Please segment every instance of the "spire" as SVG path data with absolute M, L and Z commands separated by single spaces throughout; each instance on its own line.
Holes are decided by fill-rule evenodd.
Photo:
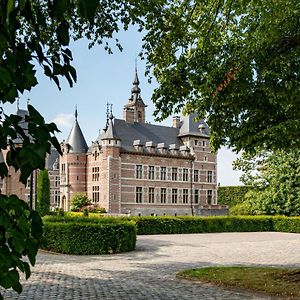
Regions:
M 135 64 L 135 73 L 134 77 L 133 82 L 132 81 L 133 86 L 131 90 L 132 96 L 136 96 L 134 97 L 133 98 L 133 99 L 137 99 L 137 96 L 140 94 L 141 90 L 139 87 L 139 82 L 140 84 L 138 77 L 137 71 L 137 67 Z
M 76 105 L 75 112 L 75 118 L 73 126 L 67 139 L 66 142 L 69 146 L 69 153 L 76 153 L 81 154 L 79 153 L 84 153 L 87 151 L 88 147 L 83 134 L 80 127 L 78 123 L 77 117 L 78 117 L 77 107 Z
M 120 140 L 120 139 L 117 134 L 115 130 L 114 123 L 114 117 L 111 110 L 107 125 L 106 130 L 103 135 L 101 139 L 102 140 Z M 112 105 L 111 106 L 112 108 Z
M 77 108 L 77 104 L 75 107 L 75 115 L 74 113 L 75 117 L 75 121 L 77 121 L 78 113 Z

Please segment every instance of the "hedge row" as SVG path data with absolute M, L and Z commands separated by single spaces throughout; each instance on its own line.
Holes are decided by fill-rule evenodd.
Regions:
M 264 216 L 247 216 L 231 217 L 226 216 L 224 217 L 141 217 L 129 218 L 136 222 L 137 230 L 137 234 L 141 235 L 160 234 L 172 234 L 195 233 L 231 232 L 247 232 L 268 231 L 291 232 L 300 233 L 300 217 Z
M 223 186 L 218 188 L 217 192 L 218 196 L 218 204 L 224 205 L 228 205 L 230 207 L 243 202 L 245 199 L 244 197 L 247 192 L 252 188 L 248 186 Z
M 134 250 L 136 242 L 136 227 L 134 222 L 123 221 L 119 220 L 115 221 L 108 218 L 95 219 L 85 218 L 70 218 L 48 217 L 44 219 L 44 230 L 42 248 L 48 250 L 62 253 L 82 255 L 91 255 L 124 252 Z

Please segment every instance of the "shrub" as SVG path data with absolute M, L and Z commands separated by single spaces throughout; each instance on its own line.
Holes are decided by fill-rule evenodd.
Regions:
M 254 214 L 253 209 L 249 201 L 245 201 L 237 204 L 233 206 L 229 209 L 229 214 L 232 215 L 252 215 Z
M 47 216 L 43 218 L 44 226 L 43 243 L 42 248 L 56 252 L 71 254 L 85 255 L 92 254 L 92 255 L 99 254 L 116 253 L 134 250 L 136 242 L 136 228 L 134 222 L 125 221 L 107 218 L 68 217 L 52 216 Z
M 127 218 L 130 219 L 135 220 L 137 228 L 137 234 L 141 235 L 154 234 L 202 233 L 225 232 L 245 232 L 268 231 L 300 232 L 300 217 L 289 218 L 278 216 L 223 216 L 221 217 L 137 217 Z
M 90 203 L 90 201 L 86 194 L 82 193 L 75 193 L 72 198 L 71 203 L 71 211 L 78 211 L 84 207 L 89 205 Z

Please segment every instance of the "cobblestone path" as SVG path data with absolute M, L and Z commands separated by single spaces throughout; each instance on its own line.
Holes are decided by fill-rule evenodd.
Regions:
M 29 280 L 23 282 L 24 291 L 20 296 L 12 291 L 4 291 L 5 299 L 34 299 L 38 300 L 67 299 L 109 299 L 113 300 L 128 299 L 136 300 L 177 299 L 271 299 L 260 295 L 229 290 L 210 285 L 191 282 L 175 278 L 176 272 L 189 268 L 205 266 L 228 265 L 244 265 L 285 266 L 300 267 L 300 234 L 280 233 L 215 233 L 213 234 L 161 235 L 149 236 L 138 236 L 137 249 L 133 252 L 122 254 L 98 256 L 78 256 L 54 254 L 42 251 L 38 254 L 37 263 Z

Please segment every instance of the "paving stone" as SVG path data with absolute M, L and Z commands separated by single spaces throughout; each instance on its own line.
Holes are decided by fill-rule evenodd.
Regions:
M 131 300 L 182 299 L 231 299 L 272 299 L 261 295 L 239 292 L 225 289 L 211 285 L 192 282 L 175 277 L 176 272 L 189 268 L 225 265 L 247 265 L 300 267 L 300 234 L 282 233 L 217 233 L 212 234 L 166 235 L 138 236 L 137 251 L 121 254 L 97 256 L 79 256 L 55 254 L 42 251 L 38 253 L 36 265 L 29 280 L 23 282 L 23 292 L 20 296 L 13 291 L 1 291 L 6 299 L 60 300 L 95 299 L 118 300 L 127 299 Z

